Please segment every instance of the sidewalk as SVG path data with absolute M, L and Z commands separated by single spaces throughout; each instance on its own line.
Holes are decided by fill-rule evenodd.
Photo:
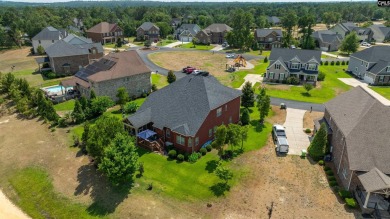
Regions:
M 236 89 L 242 90 L 242 89 L 246 82 L 248 82 L 248 81 L 252 83 L 252 86 L 254 86 L 256 82 L 262 83 L 263 77 L 261 75 L 257 74 L 248 74 L 244 77 L 244 81 L 245 80 L 243 84 L 238 88 Z
M 222 45 L 214 45 L 213 43 L 213 46 L 216 46 L 214 48 L 209 51 L 219 51 L 223 50 L 223 49 Z
M 322 54 L 326 55 L 330 57 L 337 58 L 349 58 L 344 56 L 339 55 L 335 55 L 327 52 L 322 51 Z
M 177 41 L 179 42 L 173 42 L 175 43 L 168 44 L 162 47 L 170 48 L 173 48 L 179 45 L 184 44 L 191 43 L 189 42 L 183 42 Z
M 17 207 L 5 196 L 1 190 L 0 191 L 0 218 L 9 219 L 31 219 Z

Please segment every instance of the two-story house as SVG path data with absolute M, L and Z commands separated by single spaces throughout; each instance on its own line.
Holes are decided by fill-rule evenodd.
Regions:
M 196 36 L 196 34 L 202 29 L 196 24 L 183 24 L 175 30 L 174 34 L 175 38 L 182 42 L 191 42 Z
M 374 24 L 376 25 L 372 25 L 369 27 L 373 33 L 373 39 L 377 42 L 381 43 L 390 41 L 390 27 L 387 27 L 382 24 Z
M 371 29 L 369 28 L 365 28 L 356 26 L 356 24 L 351 22 L 346 22 L 344 23 L 340 23 L 331 28 L 330 30 L 336 33 L 341 35 L 342 39 L 346 36 L 353 31 L 356 32 L 360 42 L 365 41 L 365 42 L 369 42 L 372 41 L 373 37 L 373 33 Z
M 329 143 L 335 172 L 339 178 L 343 188 L 353 192 L 360 206 L 362 213 L 375 214 L 377 218 L 387 218 L 382 216 L 389 215 L 390 209 L 390 201 L 389 197 L 390 193 L 390 137 L 389 133 L 390 127 L 390 109 L 388 101 L 384 102 L 377 99 L 365 88 L 359 86 L 339 95 L 325 104 L 325 111 L 324 118 L 314 123 L 317 130 L 323 122 L 327 126 Z
M 323 51 L 338 51 L 342 41 L 342 39 L 341 35 L 329 30 L 318 30 L 320 31 L 315 31 L 312 35 L 313 39 L 314 38 L 316 45 L 316 47 L 320 48 Z
M 390 85 L 390 46 L 374 46 L 357 52 L 350 55 L 350 60 L 348 66 L 348 71 L 372 85 Z
M 312 83 L 315 85 L 317 80 L 318 72 L 321 60 L 321 51 L 311 50 L 292 49 L 284 48 L 273 48 L 270 55 L 269 60 L 269 65 L 267 68 L 266 73 L 263 80 L 271 82 L 282 83 L 289 77 L 296 77 L 300 82 L 305 83 Z
M 136 51 L 126 51 L 124 52 L 112 53 L 105 56 L 80 69 L 72 78 L 62 81 L 61 84 L 65 87 L 72 87 L 81 94 L 89 98 L 91 89 L 95 91 L 96 95 L 101 96 L 108 96 L 114 100 L 117 100 L 116 94 L 118 89 L 121 87 L 125 87 L 130 97 L 138 97 L 145 93 L 149 93 L 151 90 L 151 71 L 142 60 Z
M 140 40 L 148 40 L 156 42 L 159 41 L 160 37 L 160 28 L 156 25 L 150 22 L 144 22 L 141 26 L 136 29 L 137 35 L 137 39 Z
M 119 40 L 123 41 L 124 40 L 123 31 L 116 23 L 112 24 L 107 22 L 102 22 L 92 27 L 86 31 L 87 37 L 92 39 L 92 41 L 96 43 L 98 42 L 104 45 L 104 44 L 109 43 L 115 43 Z
M 218 23 L 214 23 L 209 26 L 203 30 L 198 32 L 196 36 L 199 42 L 204 44 L 208 43 L 215 44 L 221 44 L 225 42 L 225 38 L 227 33 L 232 30 L 232 28 L 225 24 Z
M 35 53 L 37 53 L 37 50 L 39 46 L 42 46 L 44 50 L 51 45 L 67 36 L 67 31 L 65 30 L 59 30 L 53 27 L 50 26 L 45 28 L 32 38 L 32 44 L 34 52 Z
M 197 151 L 211 142 L 214 138 L 217 126 L 224 125 L 231 123 L 238 123 L 240 115 L 240 102 L 241 92 L 236 89 L 229 88 L 221 84 L 214 76 L 188 75 L 149 95 L 143 104 L 136 113 L 128 117 L 125 122 L 125 126 L 132 133 L 138 137 L 138 145 L 147 147 L 153 150 L 149 145 L 154 144 L 160 144 L 160 148 L 166 145 L 173 145 L 178 151 L 191 153 Z M 152 140 L 145 139 L 143 134 L 145 131 L 149 133 L 154 133 L 157 137 Z
M 261 46 L 266 50 L 270 50 L 273 48 L 280 48 L 282 43 L 283 34 L 281 29 L 268 29 L 262 28 L 264 29 L 256 29 L 254 34 L 255 38 L 255 39 L 259 44 Z

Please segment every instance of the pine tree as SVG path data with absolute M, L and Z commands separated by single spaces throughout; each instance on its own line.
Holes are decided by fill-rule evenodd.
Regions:
M 260 121 L 261 123 L 264 122 L 264 118 L 268 115 L 270 106 L 270 98 L 266 93 L 266 92 L 265 88 L 262 88 L 259 95 L 257 97 L 257 105 L 260 115 Z
M 71 115 L 75 123 L 78 124 L 84 122 L 86 117 L 85 118 L 85 114 L 79 101 L 80 100 L 75 100 L 75 104 L 74 109 Z
M 169 84 L 170 84 L 176 81 L 176 76 L 172 70 L 169 70 L 168 73 L 167 80 Z
M 252 87 L 252 83 L 248 81 L 248 82 L 245 83 L 243 89 L 242 88 L 241 106 L 246 107 L 244 108 L 252 107 L 254 106 L 255 98 L 254 93 L 254 89 Z
M 241 124 L 244 126 L 249 124 L 250 122 L 250 117 L 249 110 L 246 108 L 244 108 L 241 116 Z
M 325 123 L 322 123 L 319 130 L 315 135 L 313 140 L 308 148 L 308 152 L 310 156 L 311 157 L 316 161 L 322 159 L 325 153 L 325 150 L 327 142 L 327 132 Z

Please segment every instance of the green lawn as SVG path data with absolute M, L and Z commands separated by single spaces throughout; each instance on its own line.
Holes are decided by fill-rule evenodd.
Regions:
M 156 85 L 158 89 L 162 88 L 168 85 L 167 78 L 168 77 L 158 74 L 153 74 L 151 75 L 152 79 L 152 84 L 155 84 Z
M 293 100 L 306 102 L 319 103 L 323 103 L 328 101 L 332 99 L 337 95 L 350 89 L 351 87 L 342 82 L 337 78 L 350 78 L 351 76 L 343 71 L 347 66 L 327 66 L 320 66 L 320 71 L 325 72 L 326 76 L 325 80 L 321 82 L 317 87 L 310 91 L 309 96 L 303 86 L 276 85 L 266 85 L 267 89 L 267 92 L 270 96 L 275 97 Z
M 54 105 L 54 109 L 57 111 L 70 111 L 74 109 L 75 101 L 76 100 L 72 99 L 67 101 Z
M 176 42 L 178 42 L 178 40 L 162 40 L 158 42 L 157 45 L 159 46 L 163 46 Z
M 31 167 L 18 171 L 11 177 L 9 181 L 16 193 L 17 197 L 15 203 L 19 206 L 32 218 L 74 218 L 77 214 L 77 218 L 103 218 L 90 215 L 87 210 L 88 206 L 83 206 L 85 205 L 75 203 L 71 200 L 55 192 L 52 183 L 52 181 L 45 171 L 36 167 Z
M 182 48 L 190 49 L 203 50 L 210 50 L 214 48 L 214 46 L 210 45 L 209 46 L 205 45 L 196 45 L 195 49 L 193 46 L 193 43 L 189 42 L 191 43 L 183 44 L 182 44 L 177 47 Z
M 370 86 L 370 88 L 386 98 L 390 100 L 390 86 Z
M 242 70 L 234 72 L 229 74 L 228 77 L 230 77 L 230 84 L 226 84 L 229 86 L 233 88 L 239 88 L 244 82 L 245 81 L 244 78 L 247 74 L 262 74 L 266 72 L 266 68 L 268 67 L 268 63 L 263 63 L 262 59 L 261 61 L 258 61 L 254 68 L 255 69 L 246 70 Z
M 24 78 L 28 81 L 31 86 L 40 87 L 45 87 L 54 85 L 58 85 L 60 82 L 61 81 L 66 79 L 66 77 L 62 78 L 50 79 L 44 78 L 40 73 L 34 72 L 36 70 L 30 69 L 24 69 L 26 70 L 17 71 L 13 72 L 14 75 L 19 78 Z

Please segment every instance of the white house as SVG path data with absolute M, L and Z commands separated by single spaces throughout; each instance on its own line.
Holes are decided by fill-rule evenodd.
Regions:
M 44 49 L 45 49 L 54 43 L 66 37 L 67 36 L 67 32 L 64 30 L 59 30 L 50 26 L 45 28 L 35 36 L 32 39 L 32 43 L 34 51 L 34 53 L 37 53 L 37 49 L 40 44 Z

